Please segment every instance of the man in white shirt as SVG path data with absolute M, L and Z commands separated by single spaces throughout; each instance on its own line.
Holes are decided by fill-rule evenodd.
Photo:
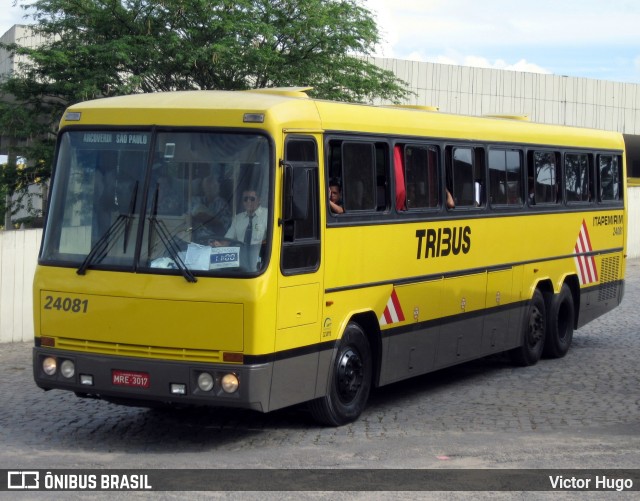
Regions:
M 259 255 L 261 246 L 266 234 L 267 222 L 267 209 L 260 206 L 260 199 L 255 189 L 251 188 L 243 191 L 242 197 L 242 201 L 245 211 L 236 215 L 233 219 L 230 227 L 225 235 L 225 239 L 234 240 L 244 245 L 241 251 L 241 267 L 245 267 L 250 270 L 255 270 L 259 269 L 261 264 Z M 229 240 L 225 241 L 214 241 L 213 246 L 224 246 L 229 245 Z

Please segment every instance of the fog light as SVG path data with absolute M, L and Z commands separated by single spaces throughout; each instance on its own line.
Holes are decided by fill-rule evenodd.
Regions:
M 42 362 L 42 368 L 44 373 L 49 376 L 53 376 L 56 373 L 57 369 L 57 362 L 55 358 L 53 357 L 46 357 Z
M 73 361 L 69 360 L 65 360 L 61 363 L 60 370 L 61 374 L 66 378 L 72 378 L 75 374 L 75 365 Z
M 178 395 L 186 395 L 186 385 L 184 384 L 172 383 L 170 387 L 171 394 Z
M 212 390 L 214 385 L 214 380 L 211 374 L 204 372 L 199 374 L 197 382 L 200 390 L 207 392 Z
M 237 390 L 239 385 L 239 381 L 236 375 L 232 373 L 224 375 L 221 381 L 221 385 L 223 390 L 227 393 L 233 393 Z
M 93 386 L 93 375 L 81 374 L 80 377 L 80 384 L 82 385 L 89 386 Z

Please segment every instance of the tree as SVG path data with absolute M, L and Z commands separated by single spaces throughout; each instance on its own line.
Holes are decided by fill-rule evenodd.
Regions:
M 28 78 L 45 86 L 49 94 L 69 103 L 96 97 L 128 93 L 196 89 L 244 89 L 271 86 L 313 85 L 317 97 L 342 100 L 363 101 L 378 98 L 397 100 L 407 95 L 406 87 L 393 74 L 363 60 L 360 56 L 370 54 L 380 40 L 375 22 L 370 13 L 355 0 L 38 0 L 33 3 L 36 32 L 48 39 L 48 43 L 33 49 L 19 49 L 33 61 L 26 69 Z
M 41 216 L 37 211 L 33 211 L 31 205 L 31 198 L 27 193 L 30 185 L 41 183 L 49 177 L 50 173 L 49 167 L 53 150 L 53 138 L 50 132 L 51 128 L 47 119 L 42 119 L 32 114 L 33 109 L 20 103 L 0 101 L 0 127 L 8 145 L 8 162 L 0 166 L 0 219 L 6 228 L 11 227 L 11 217 L 20 209 L 25 209 L 33 216 Z M 31 158 L 36 159 L 27 165 L 18 162 L 19 158 Z
M 313 97 L 361 102 L 379 99 L 398 101 L 408 95 L 406 84 L 362 57 L 371 53 L 380 40 L 376 24 L 370 12 L 359 4 L 359 0 L 35 0 L 29 4 L 35 24 L 33 30 L 44 42 L 38 47 L 4 45 L 11 53 L 26 56 L 18 71 L 0 84 L 0 99 L 10 98 L 32 121 L 31 125 L 23 124 L 32 138 L 38 128 L 48 141 L 32 141 L 29 159 L 46 166 L 51 155 L 48 133 L 53 130 L 66 107 L 80 101 L 129 93 L 200 89 L 239 90 L 264 87 L 313 86 Z M 10 113 L 0 115 L 0 128 L 8 130 L 6 119 L 13 120 Z M 46 168 L 38 171 L 46 177 Z

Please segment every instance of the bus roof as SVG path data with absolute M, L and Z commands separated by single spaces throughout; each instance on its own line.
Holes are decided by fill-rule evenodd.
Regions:
M 70 125 L 177 126 L 209 126 L 266 128 L 273 131 L 287 129 L 338 131 L 445 139 L 487 141 L 624 149 L 622 134 L 593 129 L 534 123 L 517 116 L 501 116 L 481 117 L 449 114 L 436 111 L 432 108 L 407 106 L 401 107 L 367 105 L 309 99 L 306 92 L 310 87 L 293 87 L 235 91 L 184 91 L 138 94 L 93 100 L 71 105 L 61 122 L 61 127 Z M 264 116 L 264 121 L 247 122 L 244 116 L 248 113 Z

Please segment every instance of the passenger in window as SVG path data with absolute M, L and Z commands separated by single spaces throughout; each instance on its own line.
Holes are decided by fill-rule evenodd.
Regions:
M 341 214 L 345 212 L 343 205 L 342 198 L 342 193 L 340 181 L 335 178 L 331 178 L 329 185 L 329 203 L 331 212 L 337 214 Z
M 448 188 L 445 188 L 446 196 L 446 208 L 451 209 L 455 208 L 455 201 Z

